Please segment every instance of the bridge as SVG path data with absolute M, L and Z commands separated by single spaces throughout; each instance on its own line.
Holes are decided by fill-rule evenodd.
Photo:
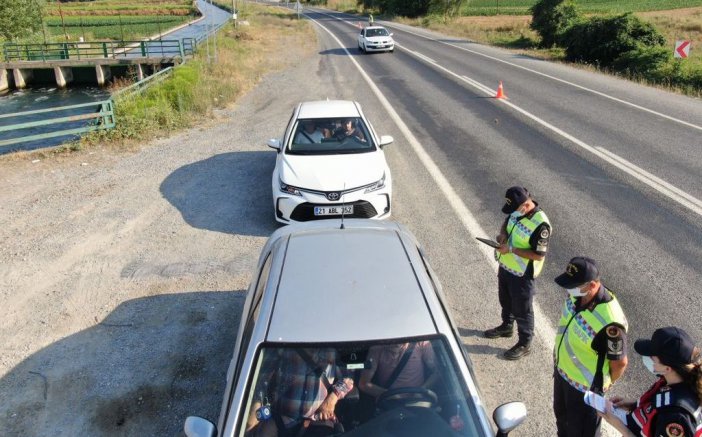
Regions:
M 197 41 L 194 37 L 169 40 L 116 41 L 33 44 L 20 44 L 6 43 L 3 47 L 3 56 L 4 62 L 0 63 L 0 92 L 11 88 L 20 89 L 25 88 L 33 81 L 49 82 L 53 79 L 59 88 L 63 88 L 75 80 L 85 83 L 92 83 L 102 86 L 116 72 L 124 75 L 130 67 L 134 72 L 138 80 L 164 67 L 172 66 L 181 63 L 193 55 Z

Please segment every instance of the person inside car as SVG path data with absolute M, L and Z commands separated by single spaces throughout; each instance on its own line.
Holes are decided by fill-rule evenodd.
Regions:
M 326 436 L 338 432 L 339 425 L 335 415 L 336 403 L 353 389 L 353 380 L 337 365 L 335 349 L 310 349 L 286 348 L 266 357 L 262 365 L 260 383 L 255 389 L 254 395 L 256 400 L 250 409 L 246 437 Z
M 294 141 L 297 144 L 305 144 L 320 143 L 325 136 L 322 130 L 318 128 L 313 120 L 306 120 L 302 122 L 302 129 L 299 129 Z
M 362 142 L 366 142 L 365 137 L 361 131 L 361 130 L 356 127 L 356 124 L 353 119 L 345 119 L 341 124 L 334 132 L 334 137 L 342 140 L 346 138 L 350 138 L 352 137 Z

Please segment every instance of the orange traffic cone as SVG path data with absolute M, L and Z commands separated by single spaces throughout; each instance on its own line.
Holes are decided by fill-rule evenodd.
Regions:
M 506 99 L 507 97 L 505 93 L 504 93 L 502 81 L 500 81 L 499 84 L 495 98 L 500 99 Z

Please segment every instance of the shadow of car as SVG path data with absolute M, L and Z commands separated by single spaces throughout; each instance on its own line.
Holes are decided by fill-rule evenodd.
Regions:
M 188 417 L 184 429 L 188 437 L 283 435 L 408 436 L 491 436 L 493 430 L 480 398 L 470 362 L 448 310 L 440 284 L 416 240 L 405 228 L 396 223 L 360 219 L 338 220 L 333 219 L 292 225 L 278 230 L 268 239 L 259 259 L 257 273 L 248 293 L 235 350 L 228 370 L 224 400 L 218 426 L 202 418 Z M 506 435 L 526 418 L 526 409 L 523 403 L 513 402 L 497 407 L 493 416 L 501 436 Z

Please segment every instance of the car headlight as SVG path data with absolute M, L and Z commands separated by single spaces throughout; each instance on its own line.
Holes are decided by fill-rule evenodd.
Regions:
M 385 183 L 386 177 L 385 173 L 384 173 L 381 179 L 380 179 L 370 186 L 365 190 L 365 193 L 368 193 L 376 191 L 381 189 L 385 187 Z
M 302 195 L 299 188 L 297 187 L 286 184 L 281 180 L 279 179 L 280 184 L 280 188 L 282 192 L 286 193 L 291 195 L 302 196 Z

